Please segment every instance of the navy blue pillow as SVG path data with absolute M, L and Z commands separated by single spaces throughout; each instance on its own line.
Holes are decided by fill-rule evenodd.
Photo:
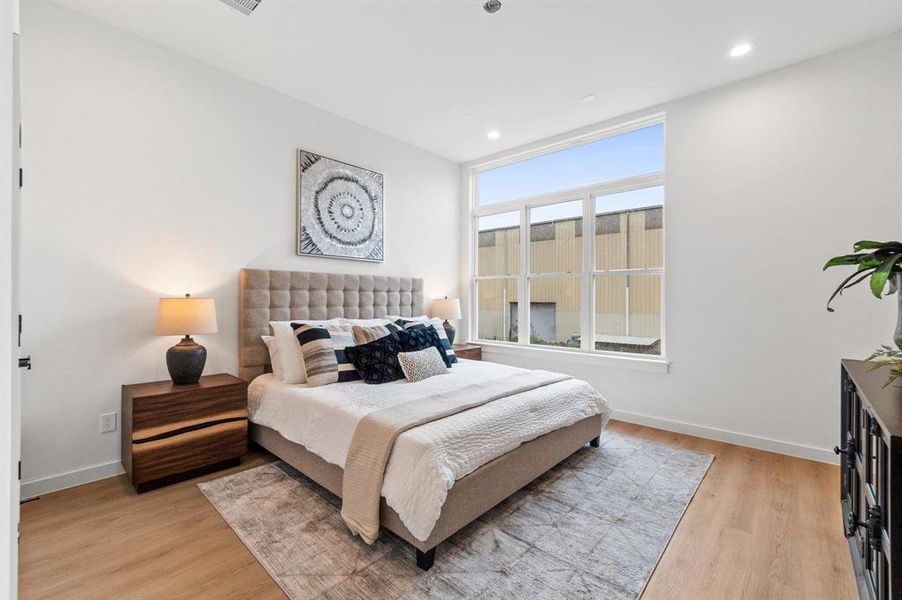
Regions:
M 440 355 L 448 368 L 450 368 L 452 363 L 443 346 L 442 341 L 432 326 L 423 324 L 413 326 L 396 333 L 400 341 L 401 351 L 406 352 L 410 352 L 422 350 L 429 347 L 436 347 Z
M 387 336 L 365 344 L 345 348 L 345 355 L 354 366 L 361 377 L 367 384 L 382 384 L 406 378 L 398 360 L 398 353 L 402 351 L 397 333 L 393 333 Z
M 436 331 L 437 336 L 450 364 L 456 363 L 458 360 L 450 340 L 447 337 L 447 335 L 443 328 L 436 327 L 432 321 L 424 322 L 400 318 L 394 323 L 402 328 L 410 328 L 418 326 L 426 326 Z

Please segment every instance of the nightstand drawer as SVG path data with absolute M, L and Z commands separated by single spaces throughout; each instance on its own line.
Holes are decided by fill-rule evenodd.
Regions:
M 247 402 L 246 387 L 240 385 L 203 390 L 188 390 L 164 395 L 141 398 L 132 404 L 132 422 L 134 430 L 150 429 L 192 419 L 213 418 L 223 413 L 239 410 L 247 411 Z
M 133 483 L 137 484 L 155 480 L 228 460 L 243 455 L 247 448 L 247 421 L 243 419 L 217 424 L 139 443 L 132 444 Z

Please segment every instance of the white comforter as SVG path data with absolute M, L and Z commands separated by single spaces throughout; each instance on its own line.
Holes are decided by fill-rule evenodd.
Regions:
M 440 515 L 448 491 L 456 480 L 527 441 L 590 416 L 600 414 L 607 420 L 612 408 L 593 387 L 580 380 L 570 379 L 498 400 L 407 431 L 398 437 L 391 454 L 383 482 L 382 495 L 414 536 L 423 541 L 427 539 Z M 344 468 L 346 455 L 358 421 L 369 412 L 409 401 L 435 390 L 445 390 L 506 375 L 522 369 L 493 363 L 461 360 L 447 374 L 414 383 L 403 381 L 380 385 L 369 385 L 363 382 L 342 383 L 310 388 L 303 384 L 283 384 L 271 374 L 260 375 L 249 386 L 250 420 L 278 431 L 286 439 L 301 444 L 325 460 Z

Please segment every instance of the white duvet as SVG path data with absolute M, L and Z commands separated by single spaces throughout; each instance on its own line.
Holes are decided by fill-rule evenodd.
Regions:
M 396 441 L 385 472 L 382 495 L 412 534 L 423 542 L 427 539 L 439 517 L 448 492 L 455 481 L 525 442 L 593 415 L 601 414 L 606 421 L 612 408 L 593 387 L 580 380 L 570 379 L 495 401 L 406 431 Z M 251 421 L 278 431 L 284 438 L 302 445 L 325 460 L 344 468 L 346 455 L 358 421 L 369 412 L 409 401 L 435 390 L 449 390 L 468 384 L 503 376 L 523 369 L 493 363 L 461 360 L 446 374 L 415 383 L 404 381 L 372 386 L 363 382 L 340 383 L 311 388 L 303 384 L 284 384 L 270 374 L 260 375 L 249 386 L 249 408 Z

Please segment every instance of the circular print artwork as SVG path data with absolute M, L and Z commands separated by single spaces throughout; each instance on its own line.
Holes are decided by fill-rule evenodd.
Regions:
M 301 150 L 298 157 L 299 183 L 299 201 L 298 255 L 314 255 L 380 261 L 384 259 L 383 244 L 383 178 L 381 174 Z

